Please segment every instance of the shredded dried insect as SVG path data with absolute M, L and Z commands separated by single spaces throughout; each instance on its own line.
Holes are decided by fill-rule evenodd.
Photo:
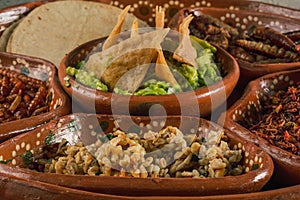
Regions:
M 40 80 L 29 77 L 28 76 L 6 68 L 0 68 L 0 123 L 6 122 L 10 121 L 24 118 L 46 112 L 49 110 L 49 103 L 47 99 L 48 89 L 46 83 Z
M 252 132 L 265 139 L 273 145 L 274 145 L 296 155 L 300 155 L 300 84 L 299 82 L 294 86 L 289 87 L 286 91 L 282 90 L 277 92 L 262 103 L 263 108 L 262 111 L 262 116 L 255 122 L 247 126 Z

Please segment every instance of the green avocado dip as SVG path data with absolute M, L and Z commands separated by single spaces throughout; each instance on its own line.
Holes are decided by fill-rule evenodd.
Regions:
M 173 86 L 169 83 L 156 77 L 154 70 L 149 69 L 140 87 L 133 93 L 114 87 L 113 91 L 109 91 L 108 87 L 96 77 L 93 72 L 88 72 L 85 68 L 85 61 L 81 61 L 74 67 L 69 66 L 66 70 L 67 77 L 65 77 L 65 83 L 67 87 L 71 86 L 69 81 L 71 77 L 75 78 L 77 82 L 79 82 L 91 88 L 107 92 L 113 92 L 118 94 L 142 96 L 175 94 L 175 93 L 195 90 L 202 87 L 210 85 L 218 81 L 222 80 L 221 69 L 221 65 L 215 61 L 215 55 L 217 49 L 206 41 L 198 38 L 194 36 L 190 36 L 191 42 L 197 53 L 197 58 L 196 60 L 197 66 L 193 66 L 188 64 L 179 62 L 172 58 L 172 49 L 168 48 L 168 51 L 164 50 L 163 51 L 165 57 L 168 65 L 178 84 Z M 167 45 L 172 46 L 171 41 L 164 41 Z

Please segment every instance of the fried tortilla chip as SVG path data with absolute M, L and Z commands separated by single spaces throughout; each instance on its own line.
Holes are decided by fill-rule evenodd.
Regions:
M 118 22 L 117 23 L 108 37 L 105 41 L 102 47 L 103 51 L 104 50 L 112 46 L 117 43 L 118 37 L 121 31 L 122 26 L 125 20 L 125 18 L 131 6 L 129 5 L 125 7 L 125 8 L 121 13 L 118 18 Z
M 156 57 L 157 53 L 156 49 L 152 48 L 147 48 L 143 49 L 137 49 L 123 55 L 115 59 L 113 62 L 103 73 L 101 80 L 108 85 L 109 89 L 112 90 L 116 88 L 133 93 L 139 88 L 141 83 L 144 79 L 153 58 Z
M 161 48 L 157 50 L 157 56 L 155 69 L 155 73 L 157 77 L 168 82 L 173 85 L 177 85 L 178 84 L 171 71 L 167 63 L 162 50 Z M 164 27 L 164 23 L 165 15 L 163 8 L 160 6 L 156 6 L 156 13 L 155 24 L 157 29 L 159 29 Z
M 137 18 L 133 21 L 131 29 L 131 37 L 133 37 L 139 35 L 138 28 L 138 22 Z
M 158 53 L 156 63 L 155 72 L 156 76 L 168 82 L 172 85 L 178 85 L 178 83 L 175 78 L 166 62 L 163 52 L 160 48 L 158 51 Z
M 24 19 L 15 29 L 7 45 L 7 51 L 17 53 L 44 58 L 52 62 L 58 67 L 63 57 L 73 49 L 79 45 L 88 41 L 109 35 L 117 22 L 119 14 L 123 11 L 121 9 L 111 5 L 90 1 L 57 1 L 46 3 L 36 8 L 27 15 Z M 130 30 L 132 22 L 135 18 L 134 14 L 126 14 L 126 19 L 122 27 L 122 31 Z M 140 28 L 148 25 L 140 19 L 139 24 Z
M 147 71 L 144 66 L 146 65 L 148 66 L 157 55 L 157 49 L 160 49 L 160 44 L 169 32 L 170 28 L 161 29 L 152 31 L 129 38 L 103 51 L 92 54 L 88 59 L 84 67 L 89 71 L 94 72 L 97 78 L 98 78 L 106 84 L 107 84 L 111 91 L 113 90 L 116 84 L 122 76 L 133 68 L 142 66 L 144 69 L 142 70 L 138 69 L 138 72 L 131 72 L 139 74 L 128 79 L 126 84 L 119 84 L 118 88 L 123 90 L 127 90 L 130 92 L 134 92 L 138 87 L 146 75 Z
M 195 61 L 197 57 L 197 52 L 195 48 L 193 47 L 189 37 L 190 33 L 189 29 L 189 25 L 193 18 L 193 16 L 192 15 L 188 15 L 179 26 L 179 44 L 173 55 L 173 58 L 180 62 L 189 64 L 193 66 L 197 66 L 196 61 Z
M 155 21 L 156 28 L 164 28 L 165 13 L 164 12 L 163 8 L 160 6 L 156 6 L 156 10 Z

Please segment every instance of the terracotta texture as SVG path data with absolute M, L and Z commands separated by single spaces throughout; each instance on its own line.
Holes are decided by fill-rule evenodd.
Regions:
M 237 62 L 227 52 L 222 49 L 217 47 L 216 60 L 222 64 L 222 73 L 225 75 L 222 80 L 215 83 L 207 87 L 204 87 L 191 91 L 168 95 L 154 96 L 134 96 L 122 95 L 91 89 L 77 82 L 74 78 L 70 78 L 71 87 L 65 87 L 66 68 L 69 66 L 74 66 L 80 61 L 85 59 L 87 55 L 91 52 L 94 47 L 105 40 L 105 38 L 100 39 L 91 41 L 76 48 L 64 57 L 59 68 L 58 73 L 60 82 L 63 88 L 72 98 L 73 102 L 74 102 L 82 107 L 84 111 L 108 114 L 114 113 L 115 114 L 149 115 L 148 114 L 152 106 L 159 105 L 165 109 L 165 112 L 161 112 L 162 108 L 155 111 L 155 115 L 164 115 L 165 113 L 169 115 L 180 115 L 178 114 L 188 115 L 203 116 L 208 116 L 217 108 L 224 103 L 235 87 L 239 76 L 239 68 Z
M 247 32 L 248 28 L 254 25 L 259 25 L 271 27 L 275 30 L 283 33 L 298 30 L 300 21 L 297 19 L 286 17 L 282 15 L 277 15 L 273 13 L 267 13 L 251 11 L 243 10 L 231 10 L 220 8 L 216 8 L 200 7 L 198 8 L 185 8 L 180 10 L 170 21 L 168 25 L 170 27 L 173 29 L 177 29 L 184 16 L 184 10 L 188 10 L 197 13 L 201 13 L 209 15 L 218 19 L 236 28 L 242 32 Z M 252 63 L 244 61 L 237 59 L 240 69 L 240 78 L 237 86 L 241 88 L 247 85 L 248 82 L 263 75 L 270 73 L 275 72 L 286 70 L 291 70 L 298 69 L 300 65 L 300 62 L 283 63 L 265 64 L 260 64 Z
M 174 1 L 164 0 L 159 1 L 149 0 L 144 0 L 137 2 L 134 0 L 112 0 L 109 4 L 123 8 L 127 5 L 134 5 L 134 8 L 132 8 L 132 12 L 141 19 L 147 21 L 150 25 L 154 26 L 154 20 L 153 15 L 155 12 L 155 6 L 158 5 L 162 6 L 166 11 L 166 25 L 169 21 L 180 9 L 189 7 L 193 8 L 198 7 L 207 7 L 224 8 L 228 11 L 233 10 L 246 10 L 276 14 L 280 13 L 280 15 L 287 16 L 294 18 L 300 19 L 300 14 L 299 10 L 289 8 L 261 2 L 245 0 L 241 1 L 239 0 L 221 1 L 217 0 L 208 0 L 204 1 L 188 0 Z
M 278 147 L 272 145 L 264 139 L 260 138 L 239 124 L 242 122 L 246 123 L 246 119 L 255 119 L 260 113 L 261 108 L 260 103 L 263 98 L 267 98 L 274 91 L 287 89 L 287 87 L 299 81 L 300 75 L 299 69 L 294 71 L 287 71 L 270 74 L 264 76 L 250 82 L 247 86 L 242 97 L 238 100 L 225 112 L 221 116 L 219 120 L 219 124 L 224 124 L 224 127 L 236 133 L 245 139 L 254 142 L 270 155 L 273 159 L 275 164 L 275 171 L 272 178 L 273 182 L 278 186 L 288 186 L 300 183 L 300 156 L 293 154 Z
M 132 196 L 124 196 L 104 194 L 85 191 L 73 189 L 51 184 L 25 179 L 15 178 L 4 175 L 0 175 L 0 187 L 2 192 L 0 196 L 8 200 L 22 199 L 35 198 L 43 200 L 58 200 L 68 198 L 76 199 L 81 200 L 96 200 L 100 199 L 119 200 L 125 200 L 132 199 Z M 134 197 L 134 199 L 141 200 L 185 200 L 238 200 L 242 199 L 247 200 L 259 200 L 263 199 L 267 200 L 278 199 L 283 199 L 296 200 L 300 198 L 300 187 L 298 184 L 297 186 L 293 186 L 275 190 L 259 192 L 240 194 L 221 195 L 201 196 L 148 196 Z
M 0 169 L 0 199 L 50 199 L 67 199 L 71 198 L 76 199 L 132 199 L 132 196 L 126 196 L 110 195 L 73 189 L 57 185 L 54 180 L 54 184 L 50 184 L 30 179 L 25 175 L 19 174 L 21 178 L 17 177 L 11 177 L 10 172 L 7 174 Z M 136 5 L 133 12 L 142 19 L 146 20 L 150 24 L 154 24 L 152 13 L 153 15 L 155 5 L 162 5 L 167 11 L 167 18 L 166 25 L 173 15 L 182 8 L 181 2 L 184 7 L 194 6 L 209 7 L 221 7 L 228 8 L 228 10 L 248 10 L 286 15 L 295 18 L 300 18 L 300 11 L 264 3 L 246 0 L 240 1 L 241 0 L 222 1 L 218 0 L 196 1 L 190 1 L 186 0 L 180 1 L 161 1 L 157 2 L 152 0 L 138 1 L 133 0 L 131 1 L 109 1 L 107 2 L 119 7 L 123 7 L 128 4 Z M 266 199 L 300 199 L 300 185 L 286 187 L 278 189 L 271 188 L 271 191 L 266 188 L 261 191 L 241 194 L 214 195 L 208 196 L 187 196 L 187 194 L 183 194 L 182 196 L 145 196 L 135 197 L 135 199 L 156 199 L 160 200 L 167 199 L 200 199 L 198 200 L 207 199 L 215 200 L 226 199 L 247 199 L 251 200 Z M 0 10 L 0 17 L 1 33 L 14 21 L 41 4 L 41 2 L 33 2 Z M 277 188 L 284 187 L 276 184 L 283 182 L 285 174 L 282 174 L 283 179 L 278 182 L 273 182 L 273 178 L 268 183 L 272 185 L 274 183 Z M 27 144 L 23 147 L 22 142 L 20 147 L 27 148 Z
M 1 26 L 3 26 L 0 32 L 2 35 L 2 33 L 7 27 L 11 25 L 11 23 L 19 19 L 22 15 L 26 15 L 26 14 L 42 4 L 41 2 L 29 2 L 31 3 L 27 3 L 19 5 L 13 6 L 6 8 L 1 9 L 0 12 L 1 13 L 0 16 L 1 16 L 0 21 Z
M 70 101 L 68 97 L 62 89 L 57 78 L 57 71 L 54 65 L 42 59 L 36 58 L 15 54 L 0 52 L 1 68 L 6 68 L 11 69 L 19 73 L 22 66 L 26 66 L 29 71 L 28 76 L 35 78 L 39 80 L 43 80 L 45 74 L 48 75 L 46 81 L 48 84 L 48 95 L 51 96 L 50 111 L 34 116 L 17 120 L 6 122 L 0 124 L 0 141 L 3 141 L 16 135 L 22 132 L 30 130 L 41 124 L 50 120 L 57 117 L 65 115 L 69 113 L 71 108 Z
M 240 137 L 226 130 L 225 133 L 228 136 L 231 149 L 235 144 L 238 149 L 242 149 L 244 157 L 242 161 L 245 170 L 245 174 L 234 176 L 227 176 L 219 178 L 144 178 L 122 177 L 100 176 L 72 175 L 41 173 L 18 167 L 22 162 L 22 156 L 26 151 L 37 152 L 39 148 L 43 146 L 46 138 L 50 130 L 55 136 L 55 141 L 59 142 L 63 138 L 67 139 L 71 144 L 77 141 L 81 141 L 85 144 L 93 143 L 97 137 L 94 130 L 100 125 L 105 133 L 110 133 L 114 129 L 116 121 L 121 128 L 126 132 L 132 130 L 160 130 L 164 127 L 170 125 L 177 127 L 184 133 L 201 128 L 211 130 L 223 130 L 220 126 L 212 122 L 194 117 L 182 117 L 178 116 L 162 117 L 144 117 L 77 114 L 68 115 L 52 121 L 30 132 L 23 134 L 5 142 L 0 147 L 0 157 L 3 162 L 8 161 L 8 163 L 0 165 L 1 173 L 9 176 L 44 182 L 81 190 L 112 194 L 135 196 L 143 196 L 148 195 L 155 196 L 176 195 L 174 196 L 191 195 L 205 195 L 228 194 L 251 192 L 258 191 L 267 183 L 273 172 L 273 164 L 271 158 L 259 148 L 251 143 L 243 141 Z
M 0 174 L 0 186 L 2 192 L 0 196 L 8 200 L 15 200 L 16 198 L 20 199 L 37 198 L 43 200 L 58 200 L 68 198 L 76 199 L 81 200 L 96 200 L 100 199 L 119 200 L 125 200 L 132 199 L 132 196 L 124 196 L 104 194 L 85 191 L 73 189 L 51 184 L 25 179 L 15 178 Z M 296 200 L 300 198 L 300 187 L 298 184 L 297 186 L 293 186 L 275 190 L 259 192 L 240 194 L 221 195 L 201 196 L 148 196 L 134 197 L 134 199 L 141 200 L 174 200 L 176 199 L 181 200 L 185 199 L 186 200 L 238 200 L 242 199 L 247 200 L 259 200 L 263 199 L 267 200 L 278 199 L 283 199 Z

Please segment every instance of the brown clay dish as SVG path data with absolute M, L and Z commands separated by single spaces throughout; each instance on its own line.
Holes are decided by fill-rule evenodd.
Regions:
M 0 196 L 6 199 L 24 198 L 26 196 L 32 196 L 44 199 L 59 199 L 73 197 L 77 199 L 83 197 L 82 199 L 97 199 L 107 197 L 100 194 L 80 191 L 54 185 L 26 179 L 22 180 L 9 177 L 5 175 L 1 177 L 0 191 L 3 191 Z M 300 192 L 299 184 L 295 186 L 280 189 L 235 195 L 235 194 L 211 196 L 186 197 L 177 197 L 173 196 L 167 197 L 156 197 L 152 196 L 144 197 L 135 197 L 138 199 L 211 199 L 260 199 L 272 199 L 276 198 L 285 199 L 300 199 Z M 264 11 L 286 14 L 295 18 L 299 18 L 298 10 L 294 10 L 289 8 L 284 8 L 270 4 L 271 5 L 266 5 L 265 3 L 253 1 L 236 1 L 224 2 L 218 1 L 202 1 L 200 6 L 211 6 L 218 7 L 219 4 L 226 3 L 227 8 L 236 10 L 241 9 L 245 9 L 255 10 L 260 9 L 259 12 Z M 7 17 L 1 17 L 2 32 L 7 27 L 15 20 L 22 16 L 24 12 L 29 12 L 37 6 L 39 6 L 41 2 L 32 2 L 21 5 L 13 6 L 13 7 L 1 10 L 1 16 L 9 16 Z M 145 1 L 137 4 L 138 8 L 134 10 L 134 13 L 146 20 L 153 24 L 154 20 L 148 20 L 149 16 L 151 18 L 154 12 L 149 4 L 149 1 Z M 167 9 L 167 14 L 168 20 L 172 18 L 175 13 L 182 7 L 176 4 L 172 4 L 167 1 L 161 1 L 156 4 L 164 4 L 167 6 L 163 6 Z M 130 4 L 137 3 L 135 2 L 126 1 L 122 3 L 117 3 L 121 1 L 112 1 L 111 3 L 116 6 L 124 5 L 128 3 Z M 109 195 L 109 199 L 131 199 L 131 197 Z M 189 3 L 194 3 L 190 0 L 188 4 L 184 3 L 187 8 Z M 245 4 L 245 6 L 241 5 Z
M 111 194 L 135 196 L 143 196 L 148 195 L 155 196 L 176 195 L 174 196 L 191 195 L 206 195 L 225 194 L 244 193 L 258 191 L 267 183 L 272 174 L 273 168 L 273 164 L 271 158 L 260 149 L 251 143 L 245 142 L 235 135 L 225 130 L 225 134 L 230 138 L 228 142 L 232 149 L 235 144 L 238 149 L 243 149 L 243 155 L 242 164 L 245 168 L 245 173 L 237 176 L 226 176 L 218 178 L 138 178 L 130 177 L 94 176 L 78 175 L 52 174 L 33 171 L 25 168 L 17 167 L 24 162 L 22 156 L 29 151 L 32 153 L 37 153 L 41 147 L 45 145 L 44 141 L 49 139 L 49 131 L 54 134 L 54 139 L 57 143 L 63 138 L 67 139 L 71 144 L 81 140 L 85 144 L 90 144 L 94 142 L 98 134 L 94 134 L 96 129 L 100 126 L 105 133 L 110 133 L 115 128 L 116 122 L 126 132 L 132 130 L 161 130 L 161 128 L 169 125 L 177 127 L 184 133 L 197 130 L 201 127 L 204 130 L 224 130 L 219 126 L 212 122 L 194 117 L 182 117 L 178 116 L 160 117 L 146 117 L 99 115 L 78 114 L 71 114 L 52 121 L 30 132 L 18 136 L 3 143 L 0 148 L 0 159 L 4 162 L 9 161 L 5 164 L 0 164 L 1 173 L 10 176 L 43 182 L 83 190 Z
M 99 113 L 109 114 L 113 113 L 118 114 L 147 115 L 152 106 L 159 105 L 165 109 L 165 112 L 161 112 L 161 108 L 154 112 L 157 115 L 161 115 L 165 114 L 172 115 L 178 115 L 182 114 L 187 115 L 196 115 L 207 116 L 213 112 L 217 108 L 224 103 L 235 87 L 239 76 L 239 68 L 237 63 L 234 58 L 222 49 L 217 47 L 216 58 L 217 62 L 220 62 L 222 66 L 221 72 L 223 75 L 223 79 L 207 87 L 202 87 L 192 91 L 183 92 L 175 94 L 155 96 L 135 96 L 123 95 L 92 89 L 78 82 L 72 77 L 70 77 L 70 87 L 66 87 L 65 77 L 67 76 L 66 69 L 69 66 L 75 66 L 81 61 L 85 59 L 96 46 L 101 49 L 99 45 L 106 39 L 104 38 L 99 39 L 88 42 L 76 48 L 64 57 L 58 70 L 59 79 L 63 88 L 72 98 L 73 102 L 82 107 L 83 110 L 92 111 Z
M 197 0 L 185 1 L 174 1 L 164 0 L 158 1 L 150 0 L 144 0 L 137 2 L 134 0 L 117 0 L 109 2 L 113 5 L 119 7 L 123 7 L 127 5 L 134 5 L 133 12 L 136 16 L 143 20 L 148 22 L 149 25 L 154 26 L 154 21 L 153 14 L 155 14 L 155 6 L 159 5 L 166 9 L 166 23 L 170 22 L 169 21 L 180 9 L 189 7 L 193 8 L 198 7 L 207 7 L 224 8 L 228 10 L 245 10 L 261 12 L 269 13 L 278 14 L 290 17 L 299 19 L 300 14 L 299 10 L 267 3 L 260 2 L 248 0 L 238 1 L 240 0 L 221 1 L 217 0 L 195 1 Z
M 39 198 L 45 200 L 62 199 L 69 198 L 89 200 L 107 199 L 110 200 L 119 200 L 132 199 L 132 196 L 122 196 L 106 194 L 91 192 L 69 188 L 37 181 L 12 177 L 0 174 L 0 186 L 2 192 L 0 196 L 8 200 L 13 200 L 17 198 L 22 199 L 29 196 Z M 295 200 L 299 199 L 300 195 L 300 185 L 293 186 L 274 190 L 257 192 L 241 194 L 219 195 L 203 196 L 146 196 L 134 197 L 135 199 L 140 200 L 176 200 L 174 199 L 183 200 L 181 199 L 190 200 L 238 200 L 242 199 L 247 200 L 261 200 L 262 198 L 267 200 L 278 199 L 284 199 Z
M 51 63 L 42 59 L 31 57 L 15 54 L 0 52 L 1 70 L 9 69 L 18 73 L 16 74 L 20 74 L 22 70 L 26 72 L 26 76 L 40 80 L 45 81 L 48 87 L 47 93 L 46 100 L 49 107 L 48 111 L 34 116 L 19 119 L 0 123 L 0 141 L 7 139 L 16 135 L 22 132 L 27 131 L 56 117 L 62 116 L 69 113 L 71 108 L 69 99 L 60 86 L 59 82 L 57 78 L 57 72 L 55 66 Z
M 286 71 L 269 74 L 252 81 L 247 85 L 242 97 L 238 100 L 224 113 L 223 113 L 219 119 L 219 123 L 224 125 L 224 127 L 236 133 L 241 136 L 246 140 L 254 142 L 270 155 L 273 159 L 275 164 L 275 170 L 272 179 L 273 183 L 279 187 L 292 185 L 300 183 L 300 156 L 291 153 L 276 146 L 272 145 L 266 140 L 259 137 L 249 131 L 245 126 L 262 115 L 261 112 L 262 107 L 261 103 L 264 99 L 268 99 L 271 94 L 279 90 L 287 90 L 288 87 L 300 81 L 300 70 L 291 71 Z
M 240 10 L 231 10 L 218 8 L 199 7 L 201 8 L 185 8 L 181 10 L 170 20 L 169 25 L 172 29 L 177 29 L 178 25 L 182 20 L 184 16 L 184 12 L 187 11 L 195 13 L 202 13 L 213 17 L 219 19 L 224 22 L 236 28 L 241 32 L 248 32 L 248 28 L 252 26 L 264 26 L 269 27 L 273 29 L 282 33 L 292 31 L 299 30 L 299 20 L 297 19 L 289 18 L 281 15 L 259 12 Z M 243 88 L 249 81 L 266 74 L 286 70 L 291 70 L 299 68 L 300 62 L 281 63 L 265 64 L 260 64 L 247 62 L 237 58 L 238 63 L 240 67 L 240 78 L 237 86 Z

